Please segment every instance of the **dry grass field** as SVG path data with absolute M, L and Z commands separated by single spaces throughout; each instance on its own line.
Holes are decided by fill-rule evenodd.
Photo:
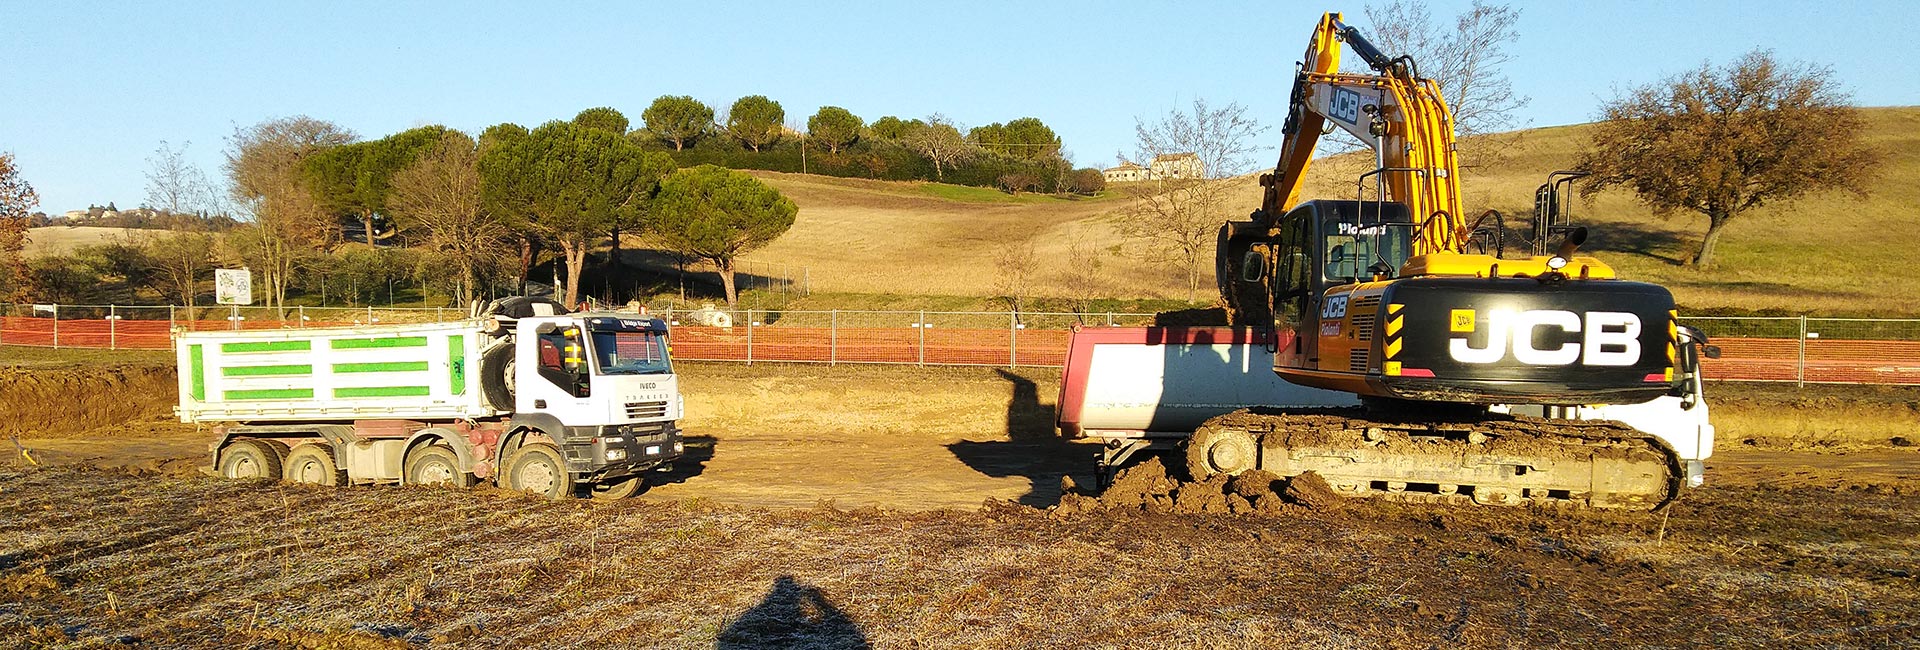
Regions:
M 1037 510 L 1002 504 L 974 510 L 760 509 L 682 502 L 556 503 L 489 491 L 315 488 L 99 469 L 0 470 L 0 638 L 17 647 L 275 647 L 308 648 L 531 647 L 789 648 L 998 647 L 1389 648 L 1594 646 L 1889 647 L 1920 643 L 1920 600 L 1914 599 L 1920 525 L 1913 508 L 1920 481 L 1848 482 L 1841 488 L 1744 486 L 1699 491 L 1674 507 L 1670 517 L 1365 507 L 1324 513 L 1294 508 L 1267 517 L 1106 515 L 1057 519 Z
M 1357 504 L 1239 516 L 1048 512 L 1065 474 L 1085 485 L 1093 450 L 1053 436 L 1054 370 L 681 363 L 694 451 L 642 498 L 616 502 L 548 502 L 489 489 L 325 488 L 206 479 L 189 469 L 204 460 L 207 436 L 168 422 L 168 369 L 150 354 L 122 364 L 97 352 L 0 350 L 0 404 L 42 467 L 28 467 L 15 453 L 0 462 L 0 647 L 238 647 L 349 648 L 462 647 L 866 648 L 871 647 L 1344 647 L 1735 646 L 1889 647 L 1919 643 L 1920 453 L 1857 436 L 1843 454 L 1796 452 L 1725 424 L 1706 488 L 1688 492 L 1665 516 Z M 1914 389 L 1824 389 L 1803 393 L 1766 385 L 1709 388 L 1722 418 L 1798 409 L 1818 419 L 1832 402 L 1881 405 L 1879 416 L 1913 428 Z M 52 395 L 118 397 L 120 412 Z
M 1076 201 L 967 192 L 934 192 L 932 184 L 880 182 L 756 172 L 796 200 L 801 208 L 794 230 L 754 258 L 809 266 L 814 290 L 830 292 L 963 295 L 990 295 L 997 274 L 992 252 L 1007 239 L 1034 238 L 1042 268 L 1039 294 L 1058 293 L 1071 282 L 1092 282 L 1114 297 L 1185 298 L 1184 286 L 1174 271 L 1150 260 L 1116 234 L 1112 224 L 1124 198 Z M 1720 269 L 1702 271 L 1681 265 L 1703 232 L 1704 218 L 1687 215 L 1655 216 L 1626 191 L 1612 190 L 1576 205 L 1576 217 L 1594 230 L 1589 249 L 1619 267 L 1626 276 L 1669 285 L 1685 308 L 1777 309 L 1792 312 L 1913 315 L 1920 312 L 1920 287 L 1903 271 L 1917 256 L 1893 235 L 1920 227 L 1920 159 L 1920 107 L 1868 109 L 1868 140 L 1887 154 L 1887 164 L 1872 194 L 1864 199 L 1846 194 L 1814 196 L 1783 208 L 1766 208 L 1735 221 L 1722 241 Z M 1531 214 L 1533 190 L 1552 171 L 1571 167 L 1585 141 L 1585 126 L 1533 129 L 1503 136 L 1514 143 L 1499 159 L 1462 173 L 1468 214 L 1495 208 L 1516 219 Z M 1319 161 L 1310 177 L 1309 198 L 1349 198 L 1365 162 L 1352 156 Z M 1068 269 L 1066 252 L 1076 239 L 1103 253 L 1101 270 Z M 1260 192 L 1249 176 L 1222 218 L 1242 218 L 1259 204 Z
M 25 254 L 29 257 L 67 254 L 80 247 L 126 239 L 142 231 L 108 227 L 82 226 L 51 226 L 29 229 L 29 239 Z
M 805 307 L 978 309 L 997 288 L 996 252 L 1014 242 L 1032 242 L 1037 258 L 1031 294 L 1048 297 L 1084 293 L 1129 299 L 1186 299 L 1182 273 L 1118 234 L 1114 226 L 1128 200 L 1122 191 L 1071 199 L 920 182 L 891 182 L 755 171 L 801 206 L 794 228 L 774 244 L 750 255 L 752 259 L 807 267 L 812 290 L 830 295 Z M 1886 154 L 1887 163 L 1871 195 L 1821 194 L 1784 207 L 1767 207 L 1733 222 L 1721 243 L 1721 267 L 1707 272 L 1684 265 L 1703 230 L 1704 218 L 1693 215 L 1655 216 L 1624 190 L 1613 190 L 1576 204 L 1576 218 L 1594 230 L 1589 248 L 1633 278 L 1667 285 L 1686 309 L 1778 310 L 1796 313 L 1912 316 L 1920 313 L 1920 287 L 1904 271 L 1917 257 L 1897 235 L 1920 227 L 1920 144 L 1920 107 L 1867 109 L 1867 139 Z M 1468 214 L 1496 208 L 1517 221 L 1530 214 L 1533 190 L 1552 171 L 1571 167 L 1585 141 L 1585 125 L 1536 129 L 1495 136 L 1512 142 L 1499 156 L 1462 172 Z M 1319 160 L 1310 176 L 1308 198 L 1352 197 L 1352 180 L 1367 166 L 1365 155 Z M 34 228 L 29 254 L 60 252 L 126 234 L 118 228 Z M 1242 218 L 1259 204 L 1260 192 L 1249 175 L 1220 219 Z M 1076 247 L 1097 253 L 1098 269 L 1074 265 L 1070 252 Z M 1210 261 L 1200 294 L 1201 303 L 1212 301 Z M 947 297 L 929 305 L 926 296 Z

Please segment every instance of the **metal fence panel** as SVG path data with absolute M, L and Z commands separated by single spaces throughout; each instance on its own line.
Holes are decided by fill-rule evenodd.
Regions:
M 1059 367 L 1064 363 L 1073 326 L 1144 326 L 1153 323 L 1153 314 L 960 312 L 827 310 L 821 311 L 748 310 L 699 313 L 665 308 L 653 313 L 672 319 L 676 358 L 703 361 L 845 363 Z M 1920 319 L 1852 319 L 1789 317 L 1682 317 L 1682 323 L 1701 329 L 1722 351 L 1721 358 L 1701 361 L 1710 379 L 1831 383 L 1920 384 Z M 290 307 L 278 310 L 256 306 L 0 305 L 0 345 L 168 350 L 173 329 L 194 331 L 291 328 L 386 323 L 429 322 L 465 318 L 465 310 L 446 308 Z

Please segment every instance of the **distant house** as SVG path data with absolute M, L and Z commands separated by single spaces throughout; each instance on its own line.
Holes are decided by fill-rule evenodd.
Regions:
M 1108 183 L 1136 182 L 1157 179 L 1184 179 L 1204 177 L 1204 165 L 1194 152 L 1157 155 L 1146 167 L 1124 159 L 1119 166 L 1103 170 L 1103 175 Z
M 1205 172 L 1203 164 L 1196 153 L 1187 152 L 1157 155 L 1149 165 L 1149 176 L 1155 178 L 1166 178 L 1179 179 L 1202 178 Z
M 1124 161 L 1118 166 L 1103 170 L 1103 175 L 1107 183 L 1132 182 L 1147 180 L 1147 169 L 1129 161 Z

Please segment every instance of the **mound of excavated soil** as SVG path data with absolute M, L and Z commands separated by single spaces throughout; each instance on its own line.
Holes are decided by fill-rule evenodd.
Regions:
M 1288 503 L 1316 510 L 1338 507 L 1344 499 L 1332 490 L 1323 478 L 1311 471 L 1288 480 L 1262 470 L 1247 471 L 1237 476 L 1218 474 L 1201 481 L 1182 482 L 1172 478 L 1158 457 L 1118 472 L 1106 490 L 1096 495 L 1076 491 L 1072 485 L 1064 483 L 1062 498 L 1051 510 L 1054 516 L 1064 517 L 1082 513 L 1106 511 L 1132 511 L 1181 514 L 1279 514 L 1285 512 Z
M 64 368 L 22 368 L 0 367 L 0 437 L 39 438 L 73 437 L 110 428 L 136 433 L 153 429 L 170 420 L 178 396 L 176 374 L 171 366 L 87 366 Z

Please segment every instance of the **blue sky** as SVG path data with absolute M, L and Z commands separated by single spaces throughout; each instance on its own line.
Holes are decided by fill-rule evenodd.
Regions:
M 0 0 L 0 151 L 9 151 L 43 198 L 41 209 L 53 213 L 111 201 L 128 208 L 144 201 L 146 160 L 162 140 L 192 143 L 187 157 L 218 180 L 225 138 L 237 127 L 296 113 L 334 121 L 368 138 L 434 122 L 473 132 L 503 120 L 532 125 L 602 104 L 620 109 L 634 121 L 654 96 L 683 93 L 722 107 L 741 95 L 766 94 L 784 105 L 790 122 L 801 122 L 821 105 L 840 105 L 865 118 L 943 114 L 970 126 L 1034 115 L 1054 127 L 1080 165 L 1106 166 L 1132 146 L 1134 117 L 1155 115 L 1196 98 L 1247 105 L 1262 121 L 1277 125 L 1283 119 L 1292 68 L 1320 11 L 1340 10 L 1364 29 L 1363 3 L 1054 3 L 972 2 L 822 3 L 766 2 L 585 3 L 269 2 L 103 3 Z M 1528 127 L 1586 122 L 1614 91 L 1764 46 L 1784 59 L 1829 64 L 1862 106 L 1920 105 L 1920 2 L 1814 2 L 1514 2 L 1523 11 L 1508 76 L 1531 103 L 1520 115 Z M 1449 19 L 1470 1 L 1431 0 L 1435 18 Z

